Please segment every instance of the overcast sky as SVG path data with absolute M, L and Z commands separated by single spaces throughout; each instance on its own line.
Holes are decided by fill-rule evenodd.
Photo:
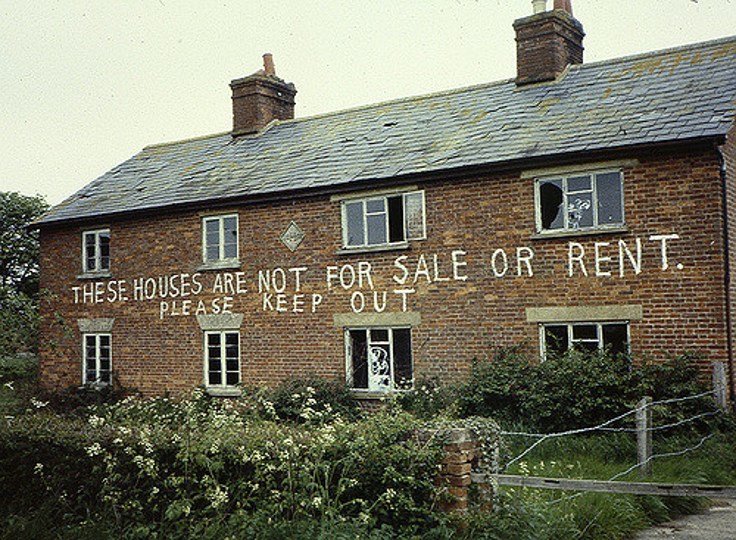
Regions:
M 54 205 L 147 145 L 226 131 L 232 127 L 229 81 L 260 70 L 262 53 L 273 52 L 277 75 L 297 85 L 296 116 L 301 117 L 397 98 L 511 78 L 515 75 L 514 19 L 532 14 L 531 0 L 129 0 L 125 1 L 29 0 L 0 0 L 0 190 L 44 195 Z M 736 34 L 736 0 L 573 0 L 573 12 L 585 27 L 585 62 L 634 54 Z

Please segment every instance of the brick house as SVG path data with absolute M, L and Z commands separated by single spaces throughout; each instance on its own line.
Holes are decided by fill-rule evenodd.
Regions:
M 736 288 L 730 278 L 736 251 L 736 37 L 590 64 L 582 63 L 584 30 L 566 1 L 557 0 L 552 11 L 535 1 L 535 14 L 515 21 L 518 73 L 513 79 L 294 120 L 295 86 L 277 77 L 270 55 L 264 55 L 264 69 L 232 83 L 233 132 L 147 147 L 55 207 L 40 220 L 42 288 L 51 292 L 42 307 L 44 344 L 40 357 L 42 381 L 49 388 L 114 383 L 149 394 L 178 393 L 203 384 L 212 394 L 237 394 L 239 384 L 274 384 L 287 377 L 309 373 L 349 382 L 358 395 L 372 397 L 429 376 L 449 380 L 465 376 L 473 358 L 488 357 L 496 348 L 523 343 L 543 356 L 568 347 L 605 348 L 655 360 L 694 349 L 705 353 L 704 372 L 714 360 L 725 363 L 730 389 L 734 390 L 733 311 Z

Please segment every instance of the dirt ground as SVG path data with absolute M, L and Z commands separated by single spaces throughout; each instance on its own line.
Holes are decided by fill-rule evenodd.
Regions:
M 632 540 L 661 540 L 665 539 L 686 540 L 736 540 L 736 500 L 717 500 L 705 513 L 687 516 L 668 522 L 646 530 L 634 536 Z

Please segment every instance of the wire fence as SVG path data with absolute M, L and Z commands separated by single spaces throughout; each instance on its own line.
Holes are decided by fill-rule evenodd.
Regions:
M 507 437 L 516 437 L 536 439 L 502 466 L 500 464 L 496 472 L 497 476 L 525 458 L 536 448 L 545 442 L 554 439 L 598 432 L 611 433 L 637 433 L 639 456 L 636 463 L 610 477 L 608 481 L 612 482 L 625 477 L 637 469 L 645 473 L 649 471 L 652 463 L 659 459 L 684 455 L 695 451 L 702 447 L 715 433 L 709 433 L 703 436 L 695 444 L 678 450 L 652 454 L 652 435 L 692 424 L 699 421 L 716 417 L 723 414 L 723 409 L 694 413 L 688 417 L 662 425 L 651 425 L 652 409 L 676 405 L 713 396 L 718 404 L 722 388 L 717 388 L 694 395 L 653 401 L 649 398 L 643 399 L 635 408 L 599 424 L 594 426 L 551 433 L 532 433 L 517 431 L 501 431 L 499 435 Z M 584 490 L 574 494 L 548 501 L 544 504 L 555 504 L 581 496 Z M 632 416 L 636 416 L 637 427 L 617 425 Z

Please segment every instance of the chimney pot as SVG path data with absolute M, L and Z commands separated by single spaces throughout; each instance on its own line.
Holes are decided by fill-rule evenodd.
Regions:
M 264 71 L 267 76 L 276 76 L 275 69 L 273 59 L 273 55 L 270 53 L 264 53 L 263 56 L 263 65 Z
M 571 0 L 554 0 L 554 10 L 561 10 L 567 12 L 571 17 L 573 13 L 572 10 Z
M 533 10 L 533 14 L 535 14 L 542 13 L 546 11 L 546 6 L 547 0 L 532 0 Z

